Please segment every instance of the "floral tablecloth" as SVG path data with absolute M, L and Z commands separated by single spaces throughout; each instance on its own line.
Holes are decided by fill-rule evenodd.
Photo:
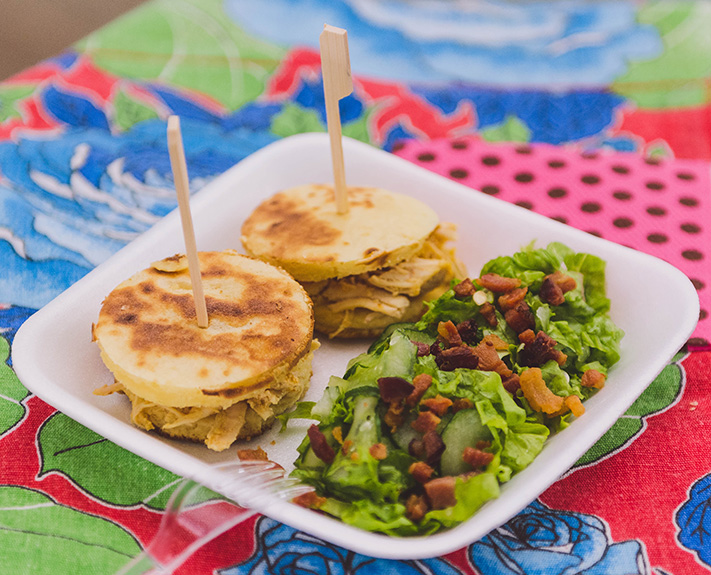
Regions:
M 201 548 L 178 573 L 233 575 L 305 573 L 482 574 L 686 575 L 710 571 L 711 557 L 711 456 L 705 433 L 711 414 L 710 306 L 711 191 L 711 3 L 682 1 L 430 2 L 390 0 L 153 0 L 84 39 L 71 49 L 0 83 L 0 356 L 0 573 L 112 573 L 152 539 L 178 477 L 105 440 L 28 392 L 13 372 L 10 353 L 14 335 L 25 319 L 176 207 L 165 137 L 167 116 L 180 114 L 193 191 L 262 146 L 295 133 L 326 130 L 317 38 L 325 22 L 348 29 L 355 92 L 340 103 L 344 134 L 386 150 L 485 193 L 669 261 L 692 279 L 702 304 L 695 334 L 621 419 L 579 462 L 521 513 L 479 541 L 448 556 L 418 561 L 385 561 L 349 552 L 260 515 Z

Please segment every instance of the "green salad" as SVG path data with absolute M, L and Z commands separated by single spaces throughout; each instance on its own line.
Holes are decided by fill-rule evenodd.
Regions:
M 543 447 L 548 436 L 566 427 L 572 418 L 584 414 L 583 402 L 603 386 L 609 369 L 619 358 L 619 343 L 624 333 L 608 318 L 610 303 L 605 292 L 605 262 L 596 256 L 576 252 L 557 242 L 540 249 L 530 246 L 514 255 L 496 258 L 485 265 L 476 279 L 464 279 L 430 304 L 420 322 L 392 325 L 365 353 L 351 360 L 343 377 L 332 377 L 319 402 L 302 402 L 282 420 L 305 418 L 316 420 L 300 446 L 293 476 L 314 487 L 316 492 L 301 503 L 366 530 L 400 536 L 429 534 L 451 527 L 469 518 L 487 501 L 498 496 L 501 484 L 529 465 Z

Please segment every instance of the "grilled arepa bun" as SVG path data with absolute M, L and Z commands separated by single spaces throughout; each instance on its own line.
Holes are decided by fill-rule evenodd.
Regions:
M 171 436 L 203 442 L 210 448 L 218 451 L 228 448 L 237 438 L 250 438 L 263 432 L 274 420 L 275 416 L 291 407 L 303 396 L 309 385 L 313 351 L 319 344 L 312 340 L 314 321 L 311 301 L 302 287 L 286 272 L 262 261 L 229 250 L 221 252 L 200 252 L 199 257 L 209 321 L 208 328 L 198 328 L 186 256 L 178 255 L 159 261 L 120 284 L 104 300 L 93 334 L 104 362 L 114 375 L 116 383 L 96 391 L 101 394 L 123 391 L 132 402 L 132 419 L 135 425 Z
M 332 337 L 375 337 L 392 323 L 417 320 L 423 311 L 423 302 L 442 294 L 454 277 L 464 277 L 467 273 L 447 244 L 454 239 L 454 225 L 440 223 L 437 214 L 425 204 L 409 196 L 371 187 L 348 187 L 349 212 L 343 215 L 337 212 L 333 186 L 313 184 L 284 190 L 266 200 L 251 214 L 242 227 L 241 238 L 245 250 L 254 256 L 284 268 L 302 284 L 314 302 L 315 329 Z

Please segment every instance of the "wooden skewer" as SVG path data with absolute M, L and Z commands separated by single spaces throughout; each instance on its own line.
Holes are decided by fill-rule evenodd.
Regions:
M 340 116 L 338 104 L 339 100 L 351 94 L 353 90 L 346 30 L 326 24 L 320 36 L 320 49 L 325 101 L 334 177 L 334 184 L 337 212 L 341 214 L 348 213 L 349 209 L 348 203 L 342 145 L 342 134 Z
M 202 328 L 208 328 L 208 316 L 201 278 L 200 267 L 189 201 L 189 184 L 187 168 L 180 128 L 180 121 L 178 116 L 169 116 L 167 132 L 169 153 L 178 201 L 192 287 L 198 326 Z

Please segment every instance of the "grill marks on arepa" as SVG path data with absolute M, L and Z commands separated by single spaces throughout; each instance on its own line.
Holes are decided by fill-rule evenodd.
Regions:
M 285 272 L 264 262 L 228 250 L 223 252 L 203 252 L 199 253 L 209 324 L 205 330 L 197 326 L 189 273 L 184 258 L 167 258 L 136 274 L 118 286 L 105 300 L 93 333 L 102 353 L 102 358 L 133 402 L 133 421 L 143 427 L 160 427 L 166 413 L 171 412 L 169 434 L 207 441 L 212 448 L 225 443 L 221 430 L 226 418 L 239 416 L 250 422 L 242 431 L 253 434 L 270 423 L 275 415 L 290 407 L 306 390 L 311 372 L 313 321 L 312 304 L 304 289 Z M 232 421 L 228 428 L 239 435 L 243 426 Z M 210 424 L 194 410 L 202 410 L 215 420 Z M 248 402 L 248 409 L 230 409 L 240 401 Z

